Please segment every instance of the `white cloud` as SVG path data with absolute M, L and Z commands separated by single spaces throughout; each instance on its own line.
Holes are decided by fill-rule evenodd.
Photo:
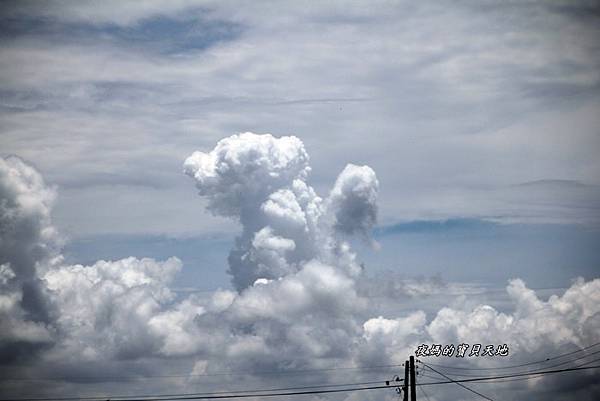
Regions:
M 471 344 L 484 342 L 495 344 L 510 342 L 516 353 L 532 354 L 559 348 L 567 343 L 582 347 L 600 341 L 598 328 L 600 324 L 600 309 L 597 302 L 600 295 L 600 278 L 587 282 L 579 279 L 561 296 L 553 295 L 545 302 L 539 299 L 534 291 L 527 288 L 522 280 L 516 279 L 511 281 L 507 287 L 507 291 L 514 304 L 515 311 L 511 314 L 502 313 L 488 305 L 481 305 L 469 310 L 459 310 L 447 307 L 439 311 L 427 329 L 433 340 L 446 343 L 466 342 Z
M 17 158 L 0 161 L 0 200 L 2 225 L 14 229 L 2 231 L 2 244 L 23 244 L 16 250 L 3 248 L 0 275 L 10 290 L 0 296 L 0 318 L 3 346 L 19 340 L 39 351 L 41 363 L 104 366 L 131 360 L 143 374 L 158 358 L 176 364 L 186 362 L 187 370 L 201 374 L 223 371 L 262 371 L 356 365 L 377 365 L 402 362 L 421 342 L 509 343 L 523 360 L 531 360 L 538 352 L 599 342 L 600 280 L 577 281 L 563 295 L 541 300 L 519 280 L 511 281 L 507 288 L 514 310 L 501 312 L 484 303 L 473 308 L 452 306 L 441 308 L 429 323 L 424 311 L 373 313 L 371 301 L 358 290 L 377 286 L 367 282 L 348 242 L 337 234 L 365 234 L 375 224 L 378 181 L 372 168 L 348 165 L 338 177 L 328 198 L 322 200 L 306 182 L 310 168 L 306 150 L 299 138 L 244 133 L 221 140 L 211 152 L 195 152 L 186 160 L 184 169 L 195 181 L 200 194 L 208 199 L 208 210 L 241 222 L 242 231 L 230 256 L 230 269 L 237 291 L 218 291 L 208 297 L 192 296 L 178 300 L 169 287 L 182 265 L 175 257 L 162 262 L 147 258 L 127 258 L 115 261 L 99 261 L 89 266 L 65 264 L 54 250 L 56 234 L 50 221 L 51 193 L 35 170 Z M 49 312 L 47 321 L 31 318 L 23 305 L 25 279 L 35 282 Z M 408 286 L 407 295 L 422 294 Z M 18 234 L 23 227 L 27 235 Z
M 598 281 L 577 282 L 563 295 L 544 300 L 516 280 L 507 287 L 514 304 L 506 310 L 484 304 L 469 308 L 450 303 L 433 316 L 405 309 L 404 299 L 434 294 L 440 283 L 396 283 L 386 278 L 366 281 L 349 246 L 331 232 L 365 234 L 373 225 L 378 195 L 383 221 L 471 217 L 513 222 L 598 223 L 598 66 L 596 10 L 581 3 L 553 4 L 531 2 L 494 5 L 395 4 L 323 3 L 313 5 L 265 2 L 95 2 L 10 3 L 1 13 L 28 29 L 0 44 L 1 150 L 34 160 L 50 182 L 63 186 L 54 222 L 77 236 L 101 233 L 180 233 L 231 230 L 235 226 L 201 214 L 202 204 L 177 176 L 180 160 L 193 148 L 209 149 L 218 137 L 245 130 L 295 133 L 296 138 L 255 137 L 248 133 L 224 140 L 212 151 L 195 153 L 186 165 L 212 210 L 242 223 L 243 231 L 231 256 L 231 273 L 240 292 L 218 291 L 210 296 L 176 299 L 169 288 L 180 262 L 132 258 L 71 267 L 60 260 L 56 230 L 49 219 L 54 196 L 35 169 L 15 159 L 0 159 L 0 349 L 4 358 L 35 355 L 36 365 L 48 360 L 71 362 L 71 377 L 88 368 L 116 375 L 163 373 L 159 368 L 204 373 L 233 369 L 259 370 L 341 366 L 403 360 L 418 341 L 512 341 L 524 362 L 559 348 L 598 342 Z M 141 24 L 156 17 L 169 21 L 199 21 L 192 29 L 205 32 L 203 21 L 215 19 L 225 28 L 240 23 L 242 34 L 199 50 L 145 47 Z M 330 197 L 322 200 L 308 182 L 308 150 L 312 151 L 313 184 L 324 195 L 335 180 Z M 111 33 L 122 29 L 139 37 L 126 43 Z M 133 361 L 127 370 L 113 372 L 111 364 L 124 360 Z M 60 374 L 35 365 L 29 375 Z M 389 304 L 381 313 L 374 303 Z M 354 163 L 336 177 L 347 161 Z M 159 389 L 158 379 L 147 387 Z M 84 387 L 71 387 L 73 395 Z
M 375 222 L 376 212 L 377 180 L 373 171 L 367 167 L 348 166 L 342 173 L 327 202 L 329 211 L 324 213 L 321 199 L 306 182 L 310 169 L 308 156 L 301 141 L 295 137 L 276 138 L 271 135 L 258 135 L 247 132 L 220 140 L 214 149 L 208 153 L 194 152 L 184 163 L 184 173 L 194 178 L 200 194 L 208 199 L 208 209 L 213 212 L 239 221 L 242 225 L 242 235 L 236 239 L 236 248 L 231 251 L 229 261 L 234 284 L 239 291 L 251 285 L 259 278 L 275 279 L 300 270 L 304 264 L 316 258 L 332 263 L 336 260 L 349 271 L 357 271 L 353 257 L 344 244 L 334 239 L 330 232 L 331 228 L 326 215 L 330 213 L 336 217 L 335 224 L 348 235 L 357 230 L 364 235 Z M 354 226 L 349 222 L 355 218 Z
M 383 338 L 385 343 L 389 342 L 390 346 L 406 341 L 406 337 L 411 334 L 418 334 L 422 329 L 426 322 L 426 315 L 422 312 L 416 312 L 405 318 L 391 319 L 386 319 L 381 316 L 370 319 L 363 324 L 364 336 L 367 341 L 372 341 L 378 337 Z
M 295 137 L 285 137 L 277 139 L 270 135 L 258 135 L 247 132 L 226 138 L 218 142 L 214 150 L 208 153 L 195 152 L 184 162 L 184 172 L 195 179 L 200 194 L 209 198 L 209 209 L 221 215 L 241 218 L 244 225 L 246 210 L 255 213 L 256 202 L 264 202 L 266 196 L 292 184 L 295 179 L 305 180 L 310 170 L 308 166 L 308 156 L 301 141 Z
M 55 268 L 47 272 L 43 277 L 52 293 L 52 298 L 60 313 L 56 323 L 65 336 L 66 352 L 80 352 L 85 349 L 102 358 L 121 357 L 131 358 L 159 352 L 161 345 L 161 337 L 166 337 L 164 347 L 170 350 L 170 342 L 174 341 L 163 332 L 156 322 L 173 320 L 177 321 L 177 310 L 161 316 L 162 309 L 175 298 L 167 286 L 181 267 L 180 261 L 175 258 L 162 262 L 157 262 L 152 259 L 129 258 L 112 262 L 100 261 L 91 266 L 74 265 Z M 172 325 L 162 328 L 176 336 L 177 326 Z

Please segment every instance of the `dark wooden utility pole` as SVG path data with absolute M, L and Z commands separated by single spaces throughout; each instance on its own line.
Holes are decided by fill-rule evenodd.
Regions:
M 404 382 L 403 389 L 403 401 L 408 401 L 408 394 L 409 374 L 409 362 L 407 359 L 404 364 L 405 370 Z
M 411 401 L 416 401 L 416 380 L 415 367 L 415 363 L 414 356 L 410 356 L 410 389 Z

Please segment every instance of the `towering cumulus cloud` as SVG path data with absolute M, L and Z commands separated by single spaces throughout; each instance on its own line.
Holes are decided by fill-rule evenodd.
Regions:
M 426 297 L 442 287 L 429 285 L 415 292 L 393 284 L 391 294 L 380 290 L 375 299 L 366 293 L 369 288 L 381 289 L 381 284 L 366 277 L 348 242 L 351 235 L 367 238 L 376 222 L 378 181 L 371 167 L 346 165 L 327 196 L 321 199 L 307 182 L 310 171 L 308 154 L 299 138 L 244 133 L 221 140 L 212 151 L 193 153 L 184 163 L 184 172 L 195 180 L 200 195 L 207 199 L 210 212 L 239 221 L 242 229 L 229 255 L 230 271 L 235 290 L 220 290 L 204 295 L 177 296 L 170 286 L 183 264 L 175 257 L 162 261 L 131 257 L 114 261 L 98 261 L 88 266 L 66 264 L 61 255 L 59 238 L 49 218 L 54 194 L 34 168 L 17 158 L 0 159 L 0 372 L 18 376 L 65 376 L 65 380 L 56 386 L 40 385 L 38 394 L 69 395 L 93 392 L 76 380 L 85 368 L 98 384 L 107 376 L 153 375 L 171 380 L 168 386 L 156 379 L 146 390 L 163 393 L 186 383 L 175 378 L 183 371 L 190 374 L 187 380 L 226 371 L 243 372 L 258 379 L 267 380 L 260 372 L 319 369 L 320 381 L 340 382 L 331 366 L 376 366 L 402 363 L 421 343 L 510 343 L 512 363 L 522 363 L 600 342 L 600 280 L 576 281 L 563 295 L 542 299 L 517 278 L 508 284 L 506 310 L 459 301 L 432 313 L 409 309 L 401 303 L 413 296 Z M 555 399 L 571 399 L 572 394 L 562 390 L 573 384 L 542 379 L 522 387 L 523 391 L 551 389 Z M 583 372 L 577 381 L 578 399 L 593 399 L 598 392 L 597 376 Z M 0 382 L 0 392 L 13 395 L 32 394 L 27 382 Z M 210 390 L 231 389 L 230 382 L 218 382 Z M 492 359 L 472 359 L 473 365 L 490 366 Z M 99 387 L 95 394 L 109 393 L 116 385 L 113 381 L 109 387 Z M 117 392 L 141 391 L 124 383 Z M 286 384 L 298 386 L 298 380 L 315 380 L 295 377 Z M 504 394 L 499 386 L 488 395 Z
M 366 300 L 357 294 L 356 285 L 361 269 L 345 237 L 355 233 L 368 234 L 375 223 L 378 183 L 374 171 L 366 166 L 348 165 L 338 179 L 329 197 L 322 200 L 306 182 L 310 171 L 308 156 L 301 141 L 294 136 L 277 138 L 269 134 L 259 135 L 247 132 L 221 140 L 211 152 L 194 152 L 184 163 L 184 172 L 194 178 L 200 194 L 208 199 L 208 209 L 214 213 L 235 219 L 241 223 L 242 231 L 229 255 L 229 265 L 233 283 L 238 292 L 224 312 L 216 316 L 210 312 L 198 318 L 199 323 L 215 321 L 227 322 L 229 342 L 220 344 L 228 358 L 219 362 L 211 361 L 208 366 L 214 368 L 216 363 L 237 368 L 261 367 L 267 369 L 318 366 L 324 358 L 351 358 L 352 344 L 360 337 L 361 325 L 357 318 L 365 312 Z
M 358 233 L 367 234 L 376 221 L 376 207 L 378 182 L 372 169 L 367 166 L 348 165 L 340 175 L 329 197 L 323 201 L 306 182 L 310 170 L 308 156 L 301 141 L 293 136 L 276 138 L 271 135 L 258 135 L 247 132 L 220 140 L 215 148 L 208 153 L 194 152 L 184 163 L 184 173 L 194 178 L 200 194 L 208 199 L 208 209 L 217 214 L 236 219 L 241 223 L 243 231 L 229 257 L 230 270 L 235 287 L 239 290 L 246 288 L 259 279 L 272 280 L 299 270 L 306 262 L 316 259 L 345 268 L 348 273 L 354 274 L 358 271 L 346 244 L 334 240 L 334 232 L 349 234 Z

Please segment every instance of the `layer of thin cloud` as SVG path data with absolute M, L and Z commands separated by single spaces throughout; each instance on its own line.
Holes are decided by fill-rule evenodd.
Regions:
M 180 15 L 182 11 L 199 6 L 198 1 L 188 0 L 178 0 L 170 1 L 167 5 L 163 2 L 154 0 L 139 2 L 125 3 L 111 0 L 100 3 L 85 1 L 60 0 L 51 2 L 42 7 L 32 1 L 8 2 L 4 6 L 5 13 L 13 18 L 27 16 L 33 13 L 45 18 L 73 23 L 90 23 L 99 25 L 110 24 L 125 26 L 131 26 L 149 18 L 167 15 L 174 17 Z M 116 7 L 120 11 L 115 13 Z
M 598 146 L 598 53 L 595 49 L 598 35 L 597 9 L 585 1 L 559 5 L 543 2 L 510 2 L 488 7 L 461 2 L 451 9 L 442 3 L 397 4 L 379 1 L 377 8 L 358 3 L 340 5 L 322 2 L 311 6 L 257 1 L 242 5 L 231 2 L 131 2 L 70 2 L 2 2 L 8 32 L 1 48 L 3 149 L 36 161 L 54 182 L 67 187 L 57 207 L 57 224 L 72 228 L 76 235 L 107 233 L 204 233 L 220 229 L 218 223 L 196 215 L 199 224 L 191 225 L 187 219 L 177 220 L 178 212 L 193 203 L 183 181 L 167 176 L 191 148 L 247 127 L 295 132 L 313 152 L 317 185 L 332 181 L 346 159 L 371 165 L 387 185 L 381 195 L 380 210 L 386 223 L 402 220 L 468 217 L 532 223 L 598 223 L 598 162 L 594 151 Z M 534 190 L 512 186 L 526 181 L 573 180 L 590 186 L 574 190 L 567 186 Z M 165 202 L 160 191 L 140 192 L 139 186 L 157 187 L 179 182 L 177 201 Z M 180 43 L 199 31 L 203 49 L 181 47 Z M 103 197 L 93 215 L 83 206 L 89 197 Z M 242 34 L 224 37 L 217 32 L 242 24 Z M 67 177 L 60 173 L 73 164 L 79 168 Z M 153 35 L 167 38 L 156 51 Z M 138 204 L 136 216 L 128 215 L 130 203 Z M 89 158 L 89 148 L 104 150 Z M 162 32 L 183 25 L 182 32 Z

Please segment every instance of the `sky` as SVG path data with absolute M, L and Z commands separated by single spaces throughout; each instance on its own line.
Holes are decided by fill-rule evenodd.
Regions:
M 1 1 L 0 5 L 0 377 L 0 394 L 10 398 L 135 395 L 260 389 L 389 380 L 419 344 L 508 344 L 510 357 L 451 359 L 429 356 L 422 362 L 478 369 L 527 363 L 600 344 L 600 158 L 600 7 L 597 1 L 461 1 L 457 2 L 261 1 Z M 470 386 L 493 399 L 598 399 L 598 371 L 584 370 L 551 378 Z M 394 391 L 383 390 L 297 397 L 309 400 L 396 399 Z M 481 397 L 454 384 L 426 388 L 429 399 L 477 400 Z M 579 366 L 594 359 L 594 347 L 574 354 L 559 367 Z M 423 378 L 437 375 L 422 364 Z

